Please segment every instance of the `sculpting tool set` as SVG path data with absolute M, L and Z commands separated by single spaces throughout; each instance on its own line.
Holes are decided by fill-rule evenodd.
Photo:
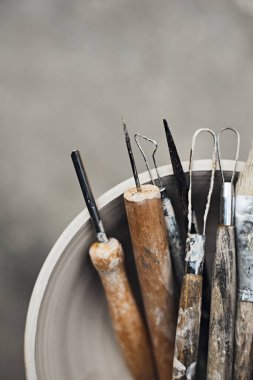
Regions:
M 90 258 L 101 279 L 107 299 L 113 327 L 124 358 L 133 378 L 137 380 L 205 380 L 251 380 L 253 376 L 253 147 L 244 170 L 240 173 L 235 193 L 236 173 L 236 166 L 239 154 L 240 140 L 239 132 L 232 128 L 223 128 L 217 134 L 213 131 L 205 128 L 197 130 L 193 136 L 189 162 L 189 176 L 184 172 L 171 131 L 166 120 L 163 120 L 165 132 L 175 179 L 180 207 L 176 204 L 156 163 L 158 147 L 156 140 L 136 132 L 134 138 L 144 160 L 149 177 L 148 183 L 141 183 L 134 157 L 130 138 L 125 121 L 122 119 L 123 130 L 133 175 L 135 186 L 125 190 L 123 197 L 130 234 L 137 273 L 144 307 L 145 321 L 143 320 L 124 267 L 124 256 L 122 246 L 116 238 L 107 238 L 82 162 L 79 151 L 72 151 L 72 159 L 81 188 L 96 232 L 97 241 L 90 246 Z M 208 186 L 201 190 L 201 200 L 206 199 L 201 213 L 199 203 L 195 209 L 193 202 L 195 189 L 194 185 L 199 180 L 194 171 L 194 154 L 199 134 L 211 135 L 211 154 Z M 210 239 L 207 226 L 209 210 L 213 207 L 211 200 L 214 187 L 219 172 L 221 180 L 220 219 L 217 227 L 216 252 L 208 253 L 206 241 Z M 222 166 L 220 136 L 228 132 L 236 135 L 237 144 L 232 175 L 225 173 Z M 207 278 L 205 257 L 207 253 L 212 255 L 212 281 Z M 151 153 L 152 169 L 143 142 L 151 144 L 153 148 Z M 208 353 L 203 347 L 208 345 Z

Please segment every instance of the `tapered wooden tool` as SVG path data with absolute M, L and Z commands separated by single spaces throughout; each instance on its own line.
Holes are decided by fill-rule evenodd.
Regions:
M 141 145 L 138 138 L 141 138 L 148 141 L 154 145 L 154 149 L 152 154 L 153 162 L 157 177 L 157 182 L 161 195 L 165 223 L 167 231 L 169 248 L 171 259 L 173 271 L 177 287 L 177 298 L 179 298 L 180 291 L 182 283 L 184 272 L 184 258 L 185 254 L 183 245 L 178 224 L 176 218 L 172 203 L 168 195 L 167 191 L 159 174 L 156 162 L 155 155 L 158 149 L 158 145 L 156 141 L 140 134 L 136 133 L 135 136 L 135 140 L 141 152 L 150 176 L 151 181 L 155 186 L 155 181 L 152 174 L 147 158 Z
M 237 306 L 235 328 L 235 349 L 234 372 L 234 380 L 249 380 L 253 378 L 253 147 L 251 150 L 244 170 L 240 173 L 236 189 L 236 202 L 235 215 L 236 237 L 238 272 L 238 283 Z
M 137 270 L 141 288 L 148 325 L 150 333 L 160 380 L 166 380 L 171 379 L 172 373 L 172 365 L 175 334 L 176 312 L 174 296 L 173 281 L 165 224 L 159 188 L 153 185 L 142 185 L 139 193 L 136 188 L 130 189 L 124 193 L 124 199 L 127 216 L 133 247 Z
M 215 170 L 216 166 L 216 137 L 213 131 L 208 129 L 201 129 L 196 131 L 193 137 L 190 157 L 189 172 L 190 181 L 189 185 L 188 204 L 188 237 L 186 243 L 186 264 L 181 293 L 179 309 L 177 325 L 174 357 L 173 366 L 173 375 L 172 379 L 178 379 L 182 380 L 191 379 L 195 379 L 197 362 L 201 312 L 203 272 L 203 268 L 205 248 L 205 238 L 206 222 L 209 210 L 214 181 Z M 192 183 L 192 158 L 195 146 L 196 137 L 199 133 L 206 131 L 211 133 L 214 139 L 214 145 L 212 159 L 213 164 L 212 169 L 210 183 L 204 215 L 203 234 L 194 234 L 190 233 L 192 224 L 192 209 L 191 205 Z
M 235 311 L 236 289 L 236 268 L 235 243 L 234 226 L 218 226 L 216 242 L 216 252 L 213 267 L 212 291 L 209 334 L 208 353 L 207 379 L 210 380 L 216 379 L 227 380 L 232 380 L 233 356 L 234 328 Z
M 97 242 L 93 243 L 90 249 L 90 256 L 93 264 L 100 276 L 105 292 L 107 299 L 113 327 L 115 331 L 118 342 L 120 346 L 126 363 L 134 379 L 139 380 L 155 380 L 155 373 L 150 345 L 147 332 L 137 306 L 127 278 L 124 266 L 124 257 L 122 247 L 118 240 L 112 238 L 108 239 L 105 233 L 96 205 L 79 152 L 74 150 L 71 155 L 74 164 L 81 188 L 97 234 Z
M 213 269 L 210 320 L 209 332 L 208 355 L 207 379 L 212 380 L 216 378 L 222 380 L 232 380 L 233 360 L 234 332 L 234 326 L 236 302 L 236 265 L 235 242 L 234 213 L 234 181 L 236 165 L 238 159 L 240 138 L 238 132 L 231 128 L 222 128 L 217 136 L 219 165 L 222 176 L 221 208 L 220 223 L 218 227 L 216 241 L 216 251 L 214 259 Z M 220 152 L 220 134 L 227 130 L 229 130 L 236 134 L 238 141 L 234 169 L 230 182 L 225 181 L 223 172 L 221 167 Z

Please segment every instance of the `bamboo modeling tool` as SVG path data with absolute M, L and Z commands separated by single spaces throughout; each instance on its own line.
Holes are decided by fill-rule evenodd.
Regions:
M 236 303 L 236 265 L 235 242 L 234 213 L 234 183 L 236 166 L 239 154 L 240 138 L 239 134 L 234 128 L 222 128 L 217 135 L 218 153 L 218 158 L 222 179 L 221 201 L 220 214 L 220 224 L 218 225 L 216 241 L 216 251 L 213 266 L 212 288 L 211 299 L 210 323 L 209 332 L 208 354 L 207 377 L 208 380 L 215 379 L 228 380 L 232 380 L 233 360 L 234 326 Z M 235 161 L 233 173 L 230 181 L 225 180 L 224 174 L 221 166 L 220 151 L 220 135 L 226 131 L 230 131 L 236 134 L 237 138 L 237 145 Z
M 143 149 L 139 141 L 139 137 L 149 142 L 154 145 L 154 149 L 152 155 L 153 162 L 157 177 L 158 181 L 158 186 L 160 191 L 164 215 L 166 227 L 168 235 L 169 250 L 170 252 L 173 270 L 175 277 L 177 288 L 180 292 L 184 271 L 184 250 L 181 238 L 180 236 L 179 227 L 176 219 L 174 210 L 166 189 L 160 176 L 159 173 L 156 162 L 155 155 L 158 149 L 158 145 L 156 141 L 140 134 L 136 133 L 135 138 L 136 143 L 139 148 L 145 162 L 152 183 L 155 185 L 155 181 L 152 174 L 147 158 Z
M 236 200 L 235 215 L 236 237 L 237 256 L 238 270 L 238 282 L 237 305 L 235 328 L 235 351 L 234 374 L 234 380 L 249 380 L 253 378 L 253 147 L 252 147 L 245 167 L 239 176 L 236 188 Z
M 173 379 L 187 379 L 191 380 L 195 379 L 197 360 L 201 312 L 203 271 L 204 255 L 205 251 L 206 229 L 206 223 L 209 210 L 214 183 L 214 179 L 216 166 L 216 137 L 213 131 L 209 129 L 198 129 L 193 136 L 189 167 L 189 183 L 188 206 L 188 235 L 186 243 L 186 255 L 185 260 L 186 262 L 185 273 L 182 286 L 177 324 L 175 348 L 173 366 Z M 203 132 L 208 132 L 213 136 L 214 142 L 214 146 L 212 156 L 212 167 L 209 190 L 208 189 L 207 201 L 204 213 L 203 222 L 203 234 L 191 233 L 192 219 L 192 160 L 197 136 Z
M 163 119 L 163 122 L 167 141 L 172 165 L 174 174 L 176 181 L 179 196 L 181 201 L 183 214 L 184 218 L 184 223 L 186 231 L 187 233 L 188 229 L 188 197 L 189 185 L 179 157 L 175 143 L 171 132 L 166 119 Z M 191 233 L 198 233 L 199 230 L 194 210 L 192 206 L 192 218 Z
M 71 155 L 76 172 L 86 204 L 95 228 L 97 237 L 97 242 L 93 243 L 90 248 L 90 255 L 92 263 L 98 272 L 104 288 L 107 299 L 113 327 L 127 365 L 134 379 L 139 380 L 155 380 L 155 374 L 153 360 L 148 335 L 135 301 L 124 268 L 124 256 L 121 244 L 116 238 L 107 238 L 88 180 L 81 158 L 79 151 L 73 151 Z
M 124 200 L 131 237 L 137 270 L 141 288 L 146 316 L 156 361 L 159 378 L 161 380 L 166 380 L 171 379 L 172 373 L 172 364 L 175 334 L 176 312 L 174 296 L 173 281 L 166 229 L 161 200 L 161 195 L 158 187 L 150 184 L 130 189 L 124 193 Z M 129 156 L 133 155 L 130 146 L 130 140 L 125 123 L 123 123 L 124 130 Z M 134 171 L 134 177 L 138 176 L 137 171 Z M 135 179 L 137 185 L 139 181 Z

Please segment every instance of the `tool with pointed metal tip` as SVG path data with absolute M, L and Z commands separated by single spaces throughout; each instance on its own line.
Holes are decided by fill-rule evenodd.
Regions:
M 159 378 L 159 380 L 166 380 L 171 378 L 176 322 L 176 313 L 175 294 L 171 262 L 169 252 L 167 233 L 161 200 L 161 194 L 159 188 L 151 183 L 147 185 L 141 185 L 141 192 L 136 188 L 132 188 L 124 193 L 124 200 L 134 253 L 137 271 L 142 293 L 145 311 L 155 357 Z
M 163 122 L 167 141 L 173 169 L 174 174 L 176 181 L 179 196 L 181 200 L 182 204 L 184 219 L 184 223 L 187 231 L 188 225 L 188 193 L 189 187 L 184 170 L 183 170 L 180 158 L 179 157 L 175 143 L 166 119 L 163 119 Z M 191 233 L 198 233 L 199 229 L 198 228 L 197 222 L 194 210 L 192 210 L 192 216 L 191 221 L 192 219 Z
M 236 242 L 238 271 L 237 304 L 235 327 L 235 348 L 233 380 L 251 380 L 253 376 L 253 286 L 253 147 L 252 145 L 245 167 L 239 176 L 236 188 L 235 209 Z
M 136 186 L 137 191 L 140 192 L 142 191 L 140 183 L 136 166 L 133 153 L 132 150 L 130 138 L 127 130 L 126 123 L 125 123 L 123 118 L 122 117 L 123 132 L 124 130 L 125 139 L 128 152 L 131 165 L 134 178 Z
M 154 166 L 157 176 L 158 182 L 158 186 L 161 194 L 161 198 L 162 202 L 164 215 L 168 236 L 169 247 L 173 269 L 178 290 L 180 294 L 180 292 L 184 271 L 184 250 L 182 242 L 180 235 L 178 223 L 177 223 L 174 210 L 166 189 L 159 174 L 156 162 L 155 155 L 158 149 L 158 145 L 156 141 L 140 134 L 136 133 L 134 137 L 137 145 L 139 148 L 144 160 L 152 182 L 155 186 L 155 181 L 153 178 L 147 158 L 143 149 L 139 141 L 139 137 L 149 142 L 154 145 L 154 150 L 152 156 Z
M 216 251 L 213 266 L 211 303 L 209 335 L 208 354 L 207 379 L 210 380 L 217 378 L 224 380 L 228 380 L 232 379 L 233 365 L 234 325 L 236 305 L 236 263 L 235 240 L 234 213 L 234 183 L 236 166 L 239 154 L 240 138 L 239 134 L 234 128 L 222 128 L 217 135 L 218 158 L 222 179 L 221 203 L 220 214 L 220 222 L 217 229 L 216 246 Z M 237 135 L 237 147 L 233 173 L 230 181 L 226 180 L 221 166 L 220 151 L 220 135 L 227 130 L 231 131 Z
M 195 380 L 197 361 L 200 324 L 202 295 L 203 267 L 205 250 L 206 230 L 206 223 L 209 210 L 214 183 L 214 179 L 216 166 L 216 136 L 212 130 L 208 129 L 198 129 L 193 136 L 189 167 L 189 182 L 188 205 L 188 235 L 186 243 L 186 264 L 181 293 L 179 310 L 176 334 L 175 348 L 173 366 L 173 380 L 178 379 L 183 380 L 188 379 Z M 210 182 L 205 210 L 203 220 L 203 230 L 202 234 L 191 234 L 192 204 L 192 162 L 195 146 L 196 138 L 200 132 L 207 132 L 211 134 L 214 140 L 214 146 L 212 156 L 212 168 Z
M 96 203 L 93 196 L 84 167 L 81 159 L 80 152 L 77 150 L 72 152 L 71 156 L 76 172 L 82 192 L 92 221 L 95 229 L 98 241 L 104 243 L 109 241 L 104 230 L 104 227 L 98 211 Z
M 120 242 L 114 238 L 107 239 L 103 226 L 88 180 L 81 158 L 79 151 L 73 151 L 71 155 L 72 159 L 85 200 L 96 230 L 98 241 L 92 244 L 89 251 L 92 263 L 98 272 L 104 288 L 107 299 L 113 327 L 127 365 L 132 375 L 135 380 L 155 380 L 155 373 L 152 354 L 147 332 L 137 306 L 124 269 L 124 255 Z

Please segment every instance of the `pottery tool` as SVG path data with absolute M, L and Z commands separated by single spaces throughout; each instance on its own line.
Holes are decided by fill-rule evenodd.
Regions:
M 207 379 L 211 380 L 215 379 L 228 380 L 232 380 L 233 360 L 234 326 L 236 303 L 236 264 L 235 241 L 234 212 L 234 189 L 235 171 L 239 153 L 240 139 L 239 133 L 234 128 L 222 128 L 217 135 L 218 155 L 219 166 L 222 178 L 222 183 L 220 213 L 220 223 L 218 226 L 216 240 L 216 251 L 213 266 L 211 302 L 209 335 L 208 352 Z M 220 155 L 220 135 L 226 131 L 230 131 L 237 135 L 237 146 L 233 172 L 230 180 L 226 180 L 222 169 Z
M 186 231 L 188 230 L 188 197 L 189 185 L 179 157 L 175 143 L 166 119 L 163 119 L 163 122 L 167 141 L 173 170 L 176 181 L 178 192 L 181 202 L 184 219 L 184 223 Z M 192 206 L 192 218 L 191 233 L 198 233 L 199 229 L 198 228 L 197 222 L 194 210 Z
M 139 380 L 154 380 L 155 376 L 154 371 L 151 350 L 147 332 L 138 309 L 124 269 L 124 256 L 121 244 L 116 238 L 107 238 L 88 180 L 81 158 L 79 151 L 73 151 L 71 155 L 72 159 L 80 185 L 87 207 L 94 225 L 98 241 L 92 244 L 89 251 L 92 263 L 98 272 L 104 288 L 107 299 L 113 327 L 127 365 L 134 379 Z
M 236 188 L 236 200 L 235 215 L 236 237 L 237 256 L 238 272 L 238 282 L 237 305 L 235 328 L 235 350 L 234 373 L 234 380 L 249 380 L 253 378 L 253 147 L 252 147 L 245 167 L 239 176 Z
M 157 166 L 155 157 L 158 147 L 158 145 L 156 141 L 140 134 L 136 133 L 135 138 L 136 143 L 142 155 L 146 165 L 152 184 L 155 185 L 155 181 L 152 174 L 148 161 L 142 146 L 139 141 L 140 138 L 145 140 L 149 142 L 154 145 L 154 149 L 152 153 L 152 158 L 158 181 L 158 186 L 160 191 L 165 221 L 168 237 L 169 249 L 171 257 L 173 271 L 176 280 L 177 288 L 180 292 L 184 271 L 184 250 L 181 238 L 180 236 L 179 227 L 176 219 L 174 210 L 166 189 L 160 176 Z
M 214 183 L 214 179 L 216 166 L 216 137 L 213 131 L 209 129 L 200 129 L 195 132 L 192 141 L 192 145 L 189 164 L 189 182 L 188 205 L 188 235 L 186 243 L 186 255 L 185 259 L 186 263 L 185 272 L 182 285 L 177 325 L 175 347 L 173 366 L 173 375 L 172 379 L 195 379 L 197 361 L 200 325 L 201 313 L 203 270 L 206 234 L 206 223 L 209 210 Z M 203 219 L 203 234 L 191 233 L 192 217 L 192 163 L 196 140 L 197 136 L 203 132 L 207 132 L 212 135 L 214 142 L 212 157 L 212 166 L 209 189 Z
M 140 192 L 142 191 L 141 188 L 138 174 L 135 162 L 134 156 L 132 151 L 131 142 L 130 138 L 128 133 L 126 124 L 123 118 L 122 119 L 123 131 L 124 133 L 127 149 L 129 157 L 132 170 L 136 186 L 137 191 Z
M 141 192 L 136 188 L 132 188 L 124 193 L 124 200 L 134 253 L 138 276 L 141 288 L 146 316 L 156 361 L 159 378 L 161 380 L 166 380 L 171 379 L 172 371 L 172 362 L 174 346 L 175 332 L 176 312 L 174 296 L 173 281 L 166 229 L 161 200 L 161 195 L 158 187 L 154 185 L 149 184 L 141 186 Z M 127 133 L 126 126 L 124 126 L 124 132 L 127 139 Z

